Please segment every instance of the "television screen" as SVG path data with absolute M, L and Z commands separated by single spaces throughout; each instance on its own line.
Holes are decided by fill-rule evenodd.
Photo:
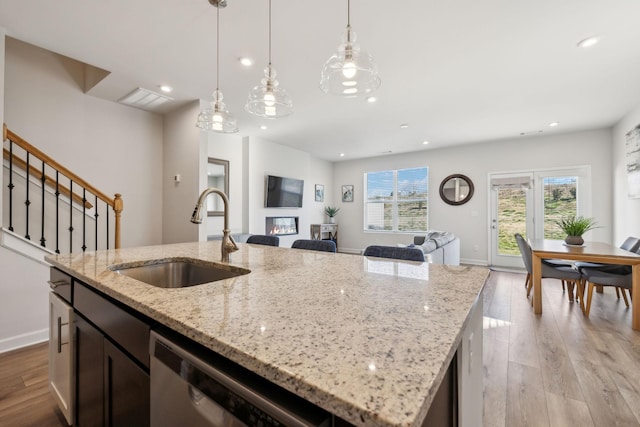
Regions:
M 304 181 L 302 180 L 268 175 L 266 185 L 265 207 L 293 207 L 298 208 L 302 207 Z

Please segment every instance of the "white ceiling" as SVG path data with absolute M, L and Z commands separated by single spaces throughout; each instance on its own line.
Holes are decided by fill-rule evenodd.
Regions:
M 264 0 L 228 0 L 228 7 L 221 10 L 220 86 L 230 111 L 237 117 L 241 135 L 256 135 L 312 153 L 331 161 L 443 147 L 504 138 L 518 138 L 521 132 L 565 132 L 611 126 L 640 102 L 640 0 L 401 0 L 351 0 L 351 22 L 363 50 L 371 52 L 379 67 L 382 84 L 372 105 L 361 98 L 343 99 L 322 93 L 319 88 L 320 68 L 336 49 L 346 25 L 346 0 L 273 0 L 273 61 L 281 86 L 293 97 L 295 114 L 278 120 L 257 119 L 243 110 L 249 90 L 259 82 L 268 57 L 268 2 Z M 175 88 L 171 95 L 175 100 L 158 111 L 163 112 L 200 98 L 207 99 L 215 88 L 215 8 L 206 0 L 0 0 L 0 24 L 10 36 L 111 72 L 90 94 L 115 101 L 137 87 L 158 91 L 159 85 L 168 84 Z M 593 35 L 602 35 L 602 42 L 588 50 L 576 48 L 576 42 Z M 253 68 L 243 68 L 237 58 L 251 56 L 255 61 Z M 549 122 L 560 121 L 559 127 L 549 128 Z

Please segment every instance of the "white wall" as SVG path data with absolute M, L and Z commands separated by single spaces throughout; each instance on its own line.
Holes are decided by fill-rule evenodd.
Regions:
M 82 63 L 7 37 L 5 67 L 5 121 L 10 129 L 25 139 L 108 195 L 122 194 L 124 205 L 122 217 L 122 247 L 129 247 L 160 243 L 162 239 L 162 186 L 161 181 L 162 159 L 162 116 L 85 95 L 82 91 L 84 80 L 84 67 Z
M 354 203 L 343 203 L 337 198 L 335 204 L 342 208 L 338 218 L 340 224 L 341 244 L 345 250 L 359 251 L 371 244 L 394 245 L 398 243 L 411 243 L 413 234 L 364 232 L 363 205 L 364 173 L 374 171 L 429 166 L 429 225 L 431 229 L 452 231 L 461 238 L 461 257 L 463 262 L 487 263 L 488 259 L 489 194 L 488 189 L 488 174 L 492 172 L 548 168 L 583 165 L 591 165 L 593 195 L 598 195 L 598 201 L 591 209 L 592 214 L 604 228 L 593 231 L 593 239 L 610 242 L 612 235 L 611 184 L 611 138 L 609 129 L 523 138 L 460 146 L 336 163 L 334 167 L 334 192 L 339 195 L 341 185 L 353 183 L 355 190 Z M 466 204 L 459 206 L 450 206 L 441 201 L 438 193 L 440 182 L 447 176 L 454 173 L 466 174 L 475 184 L 474 197 Z
M 299 235 L 280 236 L 280 246 L 288 247 L 297 239 L 308 239 L 310 235 L 310 224 L 326 222 L 323 210 L 325 205 L 333 204 L 333 195 L 332 163 L 314 158 L 308 153 L 262 139 L 256 138 L 249 138 L 245 145 L 248 149 L 248 153 L 244 167 L 248 174 L 248 206 L 245 206 L 249 221 L 249 227 L 246 231 L 252 234 L 265 234 L 265 218 L 275 216 L 299 216 Z M 304 180 L 303 208 L 264 208 L 265 175 L 274 175 Z M 315 202 L 314 188 L 315 184 L 325 184 L 325 202 Z
M 49 278 L 49 267 L 42 262 L 35 262 L 29 258 L 0 245 L 0 266 L 2 273 L 0 281 L 0 353 L 34 343 L 48 340 L 48 300 L 49 286 L 47 282 Z
M 0 124 L 5 124 L 4 115 L 4 103 L 5 94 L 4 96 L 5 78 L 5 38 L 6 30 L 0 26 Z M 1 173 L 0 175 L 0 188 L 5 188 L 3 182 L 3 178 Z M 0 197 L 0 212 L 2 212 L 3 204 L 3 199 L 4 198 Z
M 637 220 L 640 216 L 640 199 L 629 199 L 627 190 L 626 153 L 626 141 L 625 134 L 630 130 L 640 124 L 640 103 L 635 109 L 631 111 L 615 125 L 612 131 L 612 135 L 613 143 L 612 147 L 613 191 L 614 223 L 614 233 L 613 240 L 615 244 L 620 244 L 629 236 L 635 236 L 640 237 L 640 221 Z

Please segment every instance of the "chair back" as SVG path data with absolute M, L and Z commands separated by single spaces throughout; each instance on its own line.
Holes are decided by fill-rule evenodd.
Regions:
M 621 249 L 632 252 L 637 252 L 640 247 L 640 239 L 630 236 L 624 241 L 620 247 Z
M 297 249 L 303 249 L 319 251 L 330 252 L 336 253 L 336 245 L 334 241 L 330 240 L 309 240 L 301 239 L 293 242 L 291 247 Z
M 405 260 L 418 261 L 425 262 L 424 252 L 421 249 L 413 247 L 401 247 L 387 246 L 371 245 L 366 248 L 363 254 L 364 256 L 368 256 L 386 258 Z
M 514 235 L 516 240 L 524 263 L 526 269 L 529 274 L 532 274 L 532 250 L 529 244 L 523 237 L 519 232 Z
M 258 244 L 262 245 L 275 246 L 275 247 L 279 246 L 279 236 L 263 235 L 252 235 L 247 239 L 246 243 Z

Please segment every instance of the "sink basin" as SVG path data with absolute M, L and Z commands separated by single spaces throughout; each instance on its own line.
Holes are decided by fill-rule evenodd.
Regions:
M 222 264 L 213 263 L 191 258 L 173 258 L 169 259 L 157 260 L 141 263 L 133 263 L 111 266 L 110 269 L 115 272 L 157 287 L 166 288 L 182 288 L 226 279 L 248 274 L 250 270 Z

